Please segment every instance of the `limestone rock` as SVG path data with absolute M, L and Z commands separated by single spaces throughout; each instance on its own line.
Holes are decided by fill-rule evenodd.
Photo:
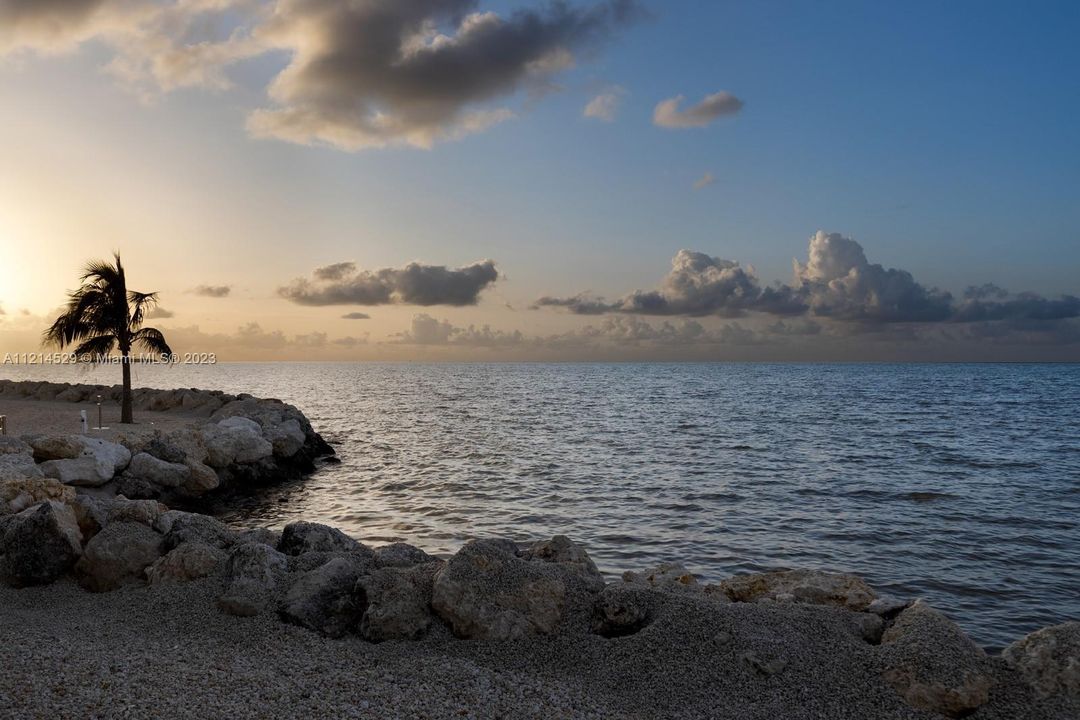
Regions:
M 1012 667 L 1043 697 L 1059 694 L 1080 697 L 1080 622 L 1074 621 L 1041 629 L 1030 634 L 1007 647 L 1002 654 L 1005 661 Z
M 289 458 L 293 456 L 303 448 L 306 438 L 305 434 L 298 421 L 290 418 L 265 430 L 266 439 L 271 443 L 274 456 L 282 458 Z
M 165 549 L 169 551 L 187 542 L 199 542 L 219 548 L 227 548 L 237 540 L 237 533 L 222 522 L 206 515 L 170 510 L 161 514 L 155 522 L 154 528 L 165 535 Z
M 125 477 L 137 479 L 161 488 L 177 488 L 185 484 L 190 479 L 191 471 L 185 464 L 168 462 L 160 459 L 146 452 L 139 452 L 132 459 L 125 473 Z
M 245 543 L 233 546 L 226 563 L 226 586 L 224 594 L 218 600 L 219 609 L 224 613 L 245 617 L 257 615 L 273 607 L 283 589 L 288 565 L 286 556 L 262 543 Z
M 887 665 L 883 678 L 913 707 L 955 717 L 962 717 L 975 711 L 988 701 L 993 683 L 988 673 L 985 652 L 977 645 L 954 623 L 920 599 L 900 614 L 882 636 L 880 649 Z
M 185 582 L 211 575 L 218 571 L 225 563 L 227 555 L 223 550 L 201 542 L 194 541 L 181 544 L 153 563 L 146 571 L 147 580 L 151 585 L 173 582 Z
M 18 587 L 51 583 L 70 569 L 80 556 L 82 536 L 74 513 L 69 506 L 54 500 L 50 500 L 26 509 L 17 514 L 0 519 L 0 580 L 11 586 Z
M 743 575 L 730 578 L 719 583 L 720 589 L 732 600 L 738 602 L 782 601 L 784 595 L 792 596 L 789 601 L 810 604 L 839 606 L 858 611 L 866 610 L 876 595 L 862 579 L 852 575 L 832 573 L 814 570 L 792 570 L 784 571 Z
M 145 570 L 161 556 L 163 548 L 163 537 L 142 523 L 125 520 L 108 524 L 90 540 L 75 567 L 77 577 L 80 585 L 93 592 L 107 592 L 129 584 L 143 583 L 145 576 Z
M 364 611 L 362 599 L 354 593 L 358 578 L 374 569 L 369 557 L 355 555 L 333 559 L 320 567 L 306 573 L 296 580 L 286 594 L 279 609 L 279 615 L 285 620 L 319 632 L 330 637 L 340 637 L 358 624 Z
M 373 549 L 376 563 L 379 567 L 407 567 L 434 562 L 437 559 L 422 550 L 406 543 L 394 543 Z
M 638 572 L 628 571 L 624 572 L 622 578 L 624 583 L 665 592 L 673 592 L 682 593 L 686 592 L 699 593 L 705 589 L 698 582 L 696 577 L 681 564 L 669 563 L 663 563 L 655 567 Z
M 5 453 L 0 455 L 0 481 L 15 480 L 44 476 L 42 471 L 31 455 L 19 453 Z
M 76 493 L 74 489 L 63 484 L 54 479 L 40 478 L 19 478 L 17 479 L 0 480 L 0 514 L 21 512 L 31 506 L 47 500 L 55 500 L 71 506 L 75 501 Z
M 106 518 L 106 523 L 120 522 L 125 521 L 137 522 L 152 528 L 162 513 L 168 511 L 168 507 L 154 500 L 130 500 L 121 495 L 115 498 L 108 510 Z
M 288 555 L 299 555 L 310 552 L 346 552 L 359 550 L 366 547 L 337 529 L 322 524 L 300 521 L 291 523 L 284 528 L 278 549 Z
M 66 484 L 90 487 L 98 487 L 111 481 L 115 475 L 127 467 L 131 459 L 130 451 L 122 445 L 100 439 L 73 435 L 56 437 L 39 437 L 32 440 L 35 458 L 42 460 L 41 469 L 46 476 L 55 478 Z
M 406 567 L 396 566 L 384 567 L 360 578 L 357 584 L 357 590 L 366 602 L 366 608 L 360 623 L 359 633 L 367 640 L 374 642 L 390 640 L 415 640 L 425 634 L 430 626 L 433 618 L 431 606 L 435 573 L 443 566 L 441 560 Z
M 559 535 L 549 540 L 538 541 L 525 550 L 522 555 L 523 559 L 557 563 L 565 567 L 577 568 L 581 573 L 602 583 L 603 577 L 583 547 L 570 540 L 567 536 Z
M 217 423 L 210 423 L 202 427 L 202 436 L 207 452 L 206 464 L 217 469 L 225 468 L 235 463 L 252 463 L 273 455 L 273 445 L 263 437 L 260 425 L 244 417 L 232 417 Z
M 501 541 L 471 541 L 449 560 L 436 575 L 433 591 L 432 606 L 436 613 L 450 624 L 454 633 L 460 637 L 498 640 L 513 639 L 536 633 L 551 634 L 569 617 L 579 617 L 584 624 L 591 612 L 593 596 L 602 586 L 586 576 L 573 564 L 526 560 L 518 555 L 512 543 Z

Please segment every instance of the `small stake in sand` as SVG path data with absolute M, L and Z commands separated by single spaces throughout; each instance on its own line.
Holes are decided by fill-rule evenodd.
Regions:
M 0 435 L 7 435 L 6 420 L 6 416 L 0 414 Z
M 82 434 L 87 434 L 88 430 L 88 420 L 86 410 L 80 410 L 81 428 Z

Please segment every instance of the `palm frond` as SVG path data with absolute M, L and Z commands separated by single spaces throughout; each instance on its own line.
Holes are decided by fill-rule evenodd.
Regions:
M 156 292 L 145 293 L 136 291 L 128 291 L 127 297 L 130 308 L 130 313 L 129 328 L 135 330 L 141 326 L 147 313 L 157 305 L 158 297 Z
M 81 359 L 88 359 L 94 362 L 101 362 L 112 350 L 116 343 L 116 337 L 113 335 L 98 335 L 88 339 L 83 342 L 74 350 L 74 354 Z
M 151 353 L 162 355 L 171 355 L 172 351 L 160 330 L 151 327 L 149 328 L 143 328 L 133 334 L 131 343 L 139 345 Z

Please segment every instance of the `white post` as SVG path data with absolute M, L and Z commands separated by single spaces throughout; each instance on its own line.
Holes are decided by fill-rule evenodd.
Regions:
M 88 434 L 88 420 L 86 410 L 80 410 L 81 425 L 83 434 Z

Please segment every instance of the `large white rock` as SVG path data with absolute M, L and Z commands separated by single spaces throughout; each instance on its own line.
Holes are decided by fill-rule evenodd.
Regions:
M 87 438 L 79 436 L 68 436 L 63 438 L 47 438 L 39 441 L 35 446 L 35 454 L 39 457 L 43 456 L 39 449 L 43 449 L 48 456 L 63 455 L 65 456 L 47 460 L 40 465 L 45 476 L 57 479 L 66 484 L 90 487 L 98 487 L 109 482 L 128 465 L 131 459 L 131 452 L 122 445 L 97 438 Z M 77 455 L 70 454 L 77 450 Z
M 44 476 L 42 470 L 35 462 L 33 456 L 25 454 L 11 453 L 0 454 L 0 481 L 11 480 L 18 480 Z
M 306 438 L 305 434 L 298 421 L 294 419 L 287 419 L 279 424 L 266 429 L 265 436 L 271 442 L 274 456 L 281 458 L 289 458 L 296 454 L 304 445 Z
M 207 465 L 220 470 L 235 463 L 252 463 L 271 456 L 273 452 L 273 445 L 263 437 L 259 424 L 244 417 L 231 417 L 219 423 L 209 423 L 202 428 L 203 441 L 207 451 Z

